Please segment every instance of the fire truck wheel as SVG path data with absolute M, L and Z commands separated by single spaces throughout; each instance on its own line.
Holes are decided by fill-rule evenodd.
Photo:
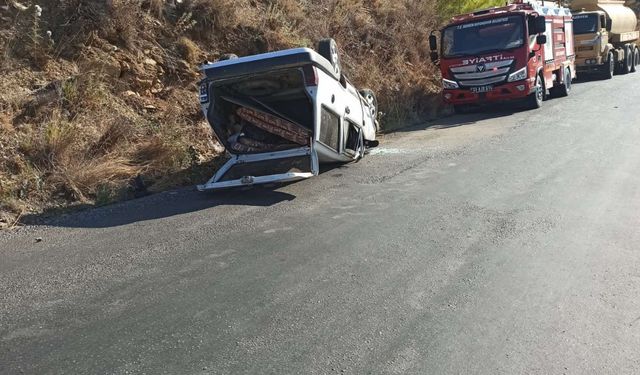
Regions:
M 624 58 L 622 62 L 622 67 L 621 72 L 622 74 L 626 74 L 630 73 L 632 65 L 633 65 L 632 51 L 629 45 L 625 45 L 624 50 Z
M 553 97 L 565 97 L 569 95 L 571 91 L 572 78 L 570 69 L 565 69 L 565 72 L 564 83 L 553 88 L 549 90 Z
M 606 64 L 604 66 L 604 78 L 607 79 L 612 79 L 615 73 L 616 67 L 615 59 L 613 53 L 609 51 Z
M 527 97 L 527 107 L 530 109 L 537 109 L 541 107 L 543 103 L 545 96 L 545 89 L 543 81 L 541 76 L 537 75 L 536 79 L 535 88 L 535 92 L 531 94 Z

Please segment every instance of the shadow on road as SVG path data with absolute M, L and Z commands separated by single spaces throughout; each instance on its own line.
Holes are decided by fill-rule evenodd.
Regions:
M 609 80 L 603 76 L 599 76 L 595 74 L 586 75 L 584 74 L 572 81 L 572 85 L 579 85 L 581 84 L 593 82 L 604 81 Z
M 136 199 L 125 201 L 102 207 L 97 207 L 89 205 L 72 208 L 73 212 L 64 214 L 57 210 L 48 211 L 42 214 L 27 215 L 21 219 L 22 224 L 77 228 L 103 228 L 114 227 L 175 216 L 222 206 L 244 206 L 265 207 L 272 206 L 281 202 L 294 200 L 297 196 L 277 190 L 284 185 L 280 184 L 270 188 L 259 186 L 249 188 L 203 193 L 190 189 L 159 193 Z M 427 129 L 443 129 L 471 125 L 483 120 L 508 116 L 519 110 L 518 104 L 486 105 L 469 114 L 455 115 L 441 118 L 430 122 L 396 130 L 395 132 L 402 133 Z M 331 172 L 333 177 L 341 177 L 344 164 L 321 165 L 320 174 Z
M 470 113 L 464 114 L 456 114 L 449 116 L 440 118 L 426 123 L 399 129 L 395 131 L 400 133 L 421 130 L 432 129 L 437 130 L 472 125 L 484 120 L 502 117 L 509 116 L 517 112 L 525 110 L 520 103 L 513 103 L 486 105 L 473 109 Z
M 61 216 L 53 212 L 48 212 L 38 215 L 31 215 L 24 218 L 23 223 L 33 225 L 42 225 L 62 227 L 91 228 L 107 228 L 175 216 L 221 206 L 243 206 L 266 207 L 274 205 L 281 202 L 294 200 L 297 196 L 265 187 L 253 187 L 251 188 L 203 193 L 190 189 L 161 193 L 134 200 L 127 201 L 103 207 L 91 208 Z

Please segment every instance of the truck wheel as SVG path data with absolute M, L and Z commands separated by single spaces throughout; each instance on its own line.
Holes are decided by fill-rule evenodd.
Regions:
M 338 51 L 338 47 L 336 41 L 331 38 L 327 38 L 319 41 L 318 46 L 318 53 L 331 63 L 332 66 L 337 77 L 341 77 L 341 65 Z
M 622 74 L 627 74 L 631 72 L 631 68 L 633 63 L 632 52 L 632 51 L 629 45 L 625 45 L 624 50 L 624 58 L 622 62 L 621 73 Z
M 572 80 L 571 73 L 570 69 L 565 69 L 565 72 L 564 83 L 560 85 L 555 88 L 553 96 L 558 97 L 565 97 L 569 95 L 571 91 Z
M 526 100 L 526 104 L 527 108 L 532 109 L 537 109 L 541 107 L 543 103 L 545 95 L 545 89 L 542 77 L 538 74 L 536 78 L 535 87 L 535 92 L 529 95 Z
M 640 50 L 636 46 L 633 50 L 633 61 L 632 65 L 631 72 L 636 72 L 637 70 L 637 66 L 640 65 Z
M 604 78 L 607 79 L 612 79 L 615 73 L 615 71 L 616 65 L 614 56 L 612 52 L 608 53 L 607 61 L 604 66 Z

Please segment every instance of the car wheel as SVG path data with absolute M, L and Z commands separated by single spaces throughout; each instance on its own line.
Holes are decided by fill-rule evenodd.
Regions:
M 372 90 L 368 89 L 362 89 L 364 90 L 360 90 L 360 95 L 364 98 L 366 103 L 367 103 L 369 109 L 372 117 L 375 118 L 377 117 L 378 108 L 378 104 L 377 99 L 374 92 Z
M 229 53 L 231 54 L 225 54 L 220 57 L 218 61 L 222 61 L 238 59 L 239 57 L 235 54 Z
M 377 118 L 378 118 L 378 103 L 375 94 L 372 90 L 368 89 L 362 89 L 359 93 L 365 101 L 368 106 L 370 113 L 375 125 L 376 131 L 377 132 L 380 130 Z
M 339 56 L 337 43 L 334 39 L 329 38 L 321 40 L 318 44 L 318 53 L 330 62 L 337 77 L 341 77 L 341 64 Z

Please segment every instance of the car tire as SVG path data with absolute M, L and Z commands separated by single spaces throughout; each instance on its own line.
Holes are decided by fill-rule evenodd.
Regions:
M 544 81 L 539 73 L 536 77 L 536 91 L 528 96 L 526 100 L 526 105 L 528 109 L 537 109 L 541 107 L 545 98 L 545 90 Z
M 614 56 L 612 52 L 609 52 L 608 55 L 607 60 L 603 74 L 604 79 L 612 79 L 615 74 L 615 69 L 616 67 L 615 60 Z
M 371 110 L 371 114 L 375 117 L 377 114 L 378 104 L 376 96 L 372 89 L 363 89 L 359 91 L 360 95 L 364 98 L 368 105 Z
M 235 54 L 229 53 L 231 54 L 225 54 L 220 57 L 218 61 L 224 61 L 238 59 L 239 57 Z
M 327 38 L 319 41 L 318 44 L 318 53 L 326 59 L 331 65 L 337 77 L 341 77 L 342 72 L 340 59 L 337 44 L 335 40 L 331 38 Z
M 373 90 L 369 89 L 363 89 L 359 91 L 359 92 L 362 97 L 367 104 L 370 111 L 371 115 L 375 122 L 376 132 L 380 131 L 379 130 L 378 121 L 378 103 L 377 98 Z

